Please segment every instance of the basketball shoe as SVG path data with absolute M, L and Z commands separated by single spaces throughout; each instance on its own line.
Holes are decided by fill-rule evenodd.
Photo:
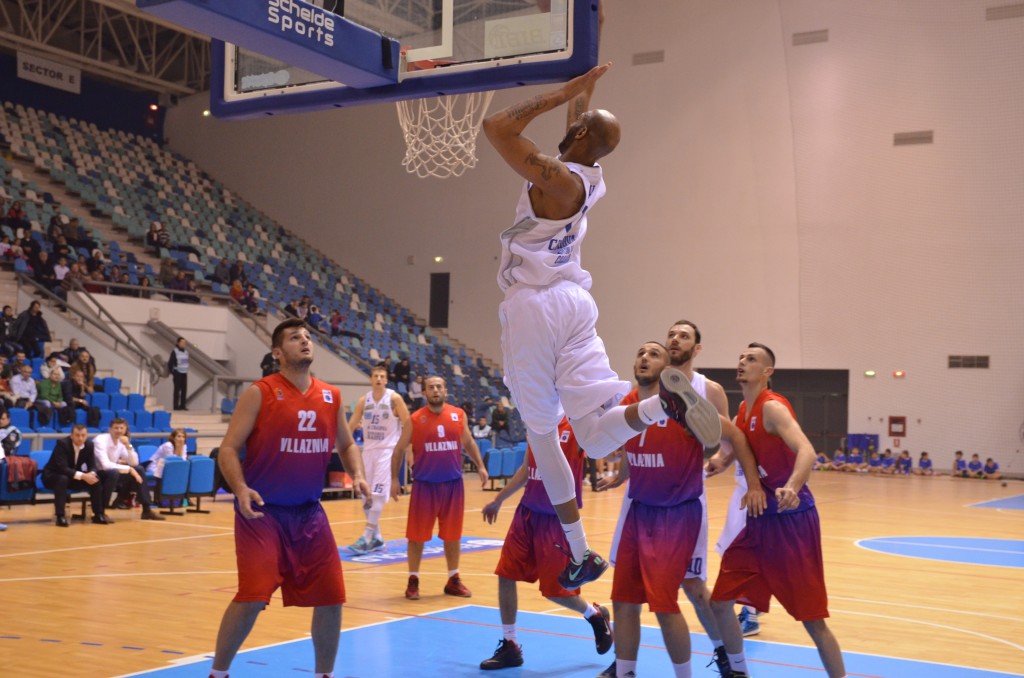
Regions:
M 605 670 L 598 674 L 598 678 L 616 678 L 617 674 L 617 668 L 616 661 L 613 661 Z
M 469 590 L 462 582 L 458 574 L 456 574 L 450 577 L 444 588 L 444 594 L 454 596 L 468 598 L 472 596 L 471 592 Z
M 515 642 L 507 639 L 502 639 L 492 657 L 485 660 L 480 663 L 480 668 L 484 670 L 492 670 L 520 666 L 524 663 L 521 646 Z
M 758 618 L 758 613 L 755 611 L 751 612 L 747 606 L 743 606 L 740 613 L 737 616 L 744 637 L 754 636 L 759 634 L 760 626 Z
M 599 579 L 608 568 L 608 562 L 598 554 L 588 548 L 581 562 L 574 561 L 570 554 L 570 562 L 560 574 L 558 580 L 561 587 L 570 591 Z M 559 544 L 555 545 L 565 553 L 565 549 Z
M 405 598 L 412 600 L 420 600 L 419 585 L 419 581 L 417 575 L 409 575 L 407 587 L 405 594 Z
M 727 654 L 724 646 L 718 646 L 714 651 L 711 662 L 707 666 L 715 665 L 721 677 L 722 678 L 733 678 L 734 673 L 729 662 Z
M 347 546 L 349 550 L 357 555 L 364 555 L 369 551 L 369 546 L 362 534 L 354 543 Z
M 666 368 L 661 372 L 659 395 L 662 407 L 670 417 L 683 426 L 706 448 L 714 448 L 719 445 L 721 437 L 721 424 L 718 411 L 695 391 L 683 372 L 674 368 Z
M 587 621 L 593 628 L 597 653 L 600 655 L 607 653 L 613 644 L 613 633 L 610 624 L 610 614 L 607 608 L 597 604 L 592 605 L 597 610 Z

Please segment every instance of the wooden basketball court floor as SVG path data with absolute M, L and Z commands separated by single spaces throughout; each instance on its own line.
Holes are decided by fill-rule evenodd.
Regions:
M 885 478 L 818 472 L 811 480 L 821 514 L 832 627 L 848 659 L 851 675 L 896 676 L 1024 675 L 1024 510 L 971 506 L 998 498 L 1023 508 L 1024 484 L 943 478 Z M 0 520 L 11 527 L 0 538 L 0 675 L 9 676 L 205 675 L 209 662 L 189 663 L 211 655 L 220 616 L 235 592 L 231 502 L 222 495 L 208 515 L 190 513 L 159 523 L 139 521 L 138 510 L 110 512 L 118 522 L 110 526 L 76 523 L 66 530 L 52 526 L 52 507 L 16 507 L 0 511 Z M 423 560 L 420 601 L 405 601 L 406 564 L 402 562 L 344 563 L 348 596 L 337 676 L 480 675 L 477 663 L 491 654 L 501 635 L 497 610 L 496 549 L 465 552 L 460 570 L 474 597 L 468 600 L 443 596 L 444 558 Z M 586 624 L 542 598 L 533 585 L 518 585 L 526 665 L 497 675 L 595 675 L 614 655 L 596 656 Z M 279 595 L 262 615 L 233 667 L 233 678 L 300 674 L 312 668 L 308 610 L 281 607 Z M 753 676 L 824 675 L 803 629 L 776 605 L 762 621 L 761 633 L 749 645 Z M 623 490 L 595 494 L 585 487 L 584 519 L 592 544 L 607 553 Z M 467 475 L 466 537 L 501 539 L 519 497 L 507 502 L 496 526 L 485 525 L 479 511 L 495 494 L 480 490 L 475 475 Z M 352 542 L 360 533 L 364 520 L 358 501 L 340 500 L 325 503 L 340 546 Z M 641 675 L 671 675 L 653 615 L 645 612 Z M 727 474 L 707 482 L 712 544 L 722 524 L 733 481 Z M 711 649 L 683 595 L 681 604 L 694 636 L 694 676 L 716 675 L 704 667 Z M 406 502 L 388 505 L 382 526 L 389 541 L 404 537 Z M 939 553 L 907 555 L 891 545 L 912 544 L 911 537 L 935 538 Z M 608 602 L 612 573 L 584 589 L 588 600 Z M 941 541 L 952 536 L 992 540 L 964 546 Z M 713 583 L 720 559 L 709 553 L 709 585 Z M 878 539 L 890 546 L 873 550 L 865 540 Z M 868 662 L 869 658 L 911 661 Z

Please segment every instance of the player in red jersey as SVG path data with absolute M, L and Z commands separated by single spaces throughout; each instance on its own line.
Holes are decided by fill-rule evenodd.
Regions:
M 435 520 L 438 524 L 438 535 L 444 543 L 444 551 L 448 569 L 448 578 L 444 594 L 469 598 L 472 594 L 461 581 L 458 572 L 464 512 L 464 488 L 462 476 L 462 453 L 463 447 L 477 467 L 482 486 L 486 484 L 488 476 L 476 443 L 471 434 L 465 413 L 462 409 L 446 404 L 447 392 L 445 379 L 438 376 L 430 376 L 423 382 L 427 405 L 412 414 L 412 442 L 405 450 L 395 450 L 392 461 L 391 498 L 398 502 L 400 487 L 398 476 L 407 450 L 412 452 L 414 481 L 410 501 L 407 528 L 409 576 L 405 598 L 419 600 L 419 570 L 425 542 L 431 540 Z
M 686 678 L 692 674 L 689 629 L 678 604 L 678 594 L 691 563 L 704 525 L 703 481 L 704 445 L 680 424 L 666 417 L 624 444 L 625 461 L 615 482 L 601 484 L 603 490 L 629 479 L 629 504 L 616 554 L 612 593 L 616 623 L 616 672 L 618 676 L 635 676 L 640 637 L 640 614 L 644 602 L 657 617 L 676 676 Z M 660 376 L 669 363 L 669 351 L 659 342 L 647 342 L 638 349 L 633 372 L 639 386 L 623 399 L 624 404 L 636 402 L 658 391 Z M 756 466 L 742 434 L 722 415 L 722 444 L 729 446 L 750 478 L 757 478 Z M 757 515 L 763 506 L 764 496 L 748 495 L 750 513 Z
M 337 546 L 320 500 L 330 456 L 337 449 L 356 489 L 367 501 L 371 494 L 364 478 L 361 455 L 348 430 L 340 390 L 310 376 L 314 348 L 304 321 L 290 318 L 277 326 L 272 334 L 272 353 L 280 365 L 280 372 L 261 379 L 248 388 L 240 398 L 220 448 L 218 464 L 236 499 L 235 538 L 240 588 L 221 620 L 211 678 L 225 678 L 233 659 L 274 592 L 281 587 L 285 606 L 313 607 L 312 631 L 316 678 L 332 678 L 338 648 L 345 591 Z M 244 446 L 247 454 L 243 463 L 238 452 Z
M 735 419 L 736 424 L 746 437 L 757 461 L 762 486 L 768 500 L 765 514 L 759 517 L 748 514 L 746 526 L 723 554 L 720 572 L 712 594 L 712 604 L 735 675 L 746 676 L 742 634 L 732 607 L 737 600 L 767 612 L 773 595 L 795 619 L 802 622 L 817 648 L 829 678 L 846 676 L 842 654 L 838 643 L 825 621 L 828 615 L 819 519 L 813 496 L 806 484 L 815 458 L 815 451 L 796 420 L 792 407 L 784 397 L 770 390 L 769 381 L 775 369 L 775 355 L 769 348 L 759 343 L 751 343 L 740 355 L 737 376 L 744 398 Z
M 480 669 L 489 670 L 523 665 L 522 651 L 516 635 L 517 594 L 516 581 L 532 583 L 540 579 L 540 592 L 549 600 L 584 616 L 593 628 L 598 654 L 605 654 L 611 648 L 613 641 L 608 610 L 600 605 L 587 603 L 579 594 L 579 589 L 567 590 L 559 584 L 558 577 L 563 568 L 564 553 L 555 546 L 560 543 L 567 550 L 566 539 L 553 506 L 546 492 L 531 449 L 529 447 L 524 462 L 493 501 L 483 507 L 483 519 L 493 525 L 503 502 L 525 486 L 524 492 L 506 537 L 495 573 L 499 576 L 499 603 L 503 632 L 503 638 L 493 656 L 481 663 Z M 558 427 L 560 446 L 573 474 L 578 507 L 582 506 L 581 493 L 585 454 L 579 446 L 567 419 L 563 418 Z

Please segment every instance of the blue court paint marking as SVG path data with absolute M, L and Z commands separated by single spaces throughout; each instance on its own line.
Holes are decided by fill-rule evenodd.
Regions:
M 1019 568 L 1024 568 L 1024 540 L 990 539 L 966 537 L 918 536 L 898 536 L 896 537 L 874 538 L 858 540 L 854 544 L 865 549 L 894 555 L 957 563 Z
M 497 609 L 472 605 L 343 631 L 335 675 L 356 678 L 408 675 L 427 677 L 439 676 L 496 675 L 478 670 L 479 662 L 491 656 L 501 636 L 500 618 Z M 501 676 L 516 678 L 555 676 L 562 678 L 591 678 L 610 664 L 615 654 L 596 655 L 591 628 L 582 618 L 519 611 L 517 623 L 525 661 L 523 667 L 503 670 Z M 1017 674 L 858 653 L 843 652 L 848 674 L 861 678 L 924 676 L 931 678 L 995 678 Z M 816 649 L 808 642 L 808 647 L 749 640 L 744 644 L 752 674 L 760 678 L 820 678 L 824 675 Z M 238 678 L 275 678 L 310 664 L 313 657 L 312 640 L 308 638 L 242 652 L 235 664 L 244 668 Z M 671 665 L 658 627 L 642 627 L 638 668 L 646 675 L 672 675 Z M 193 663 L 133 674 L 155 678 L 194 678 L 212 665 L 212 660 L 204 659 Z M 693 667 L 710 662 L 710 643 L 704 634 L 691 634 L 694 648 Z M 258 658 L 266 665 L 258 667 L 249 663 Z M 884 651 L 886 644 L 882 638 L 877 645 Z
M 346 547 L 339 547 L 339 553 L 342 561 L 355 563 L 366 564 L 400 563 L 408 561 L 408 539 L 397 539 L 385 543 L 385 549 L 363 555 L 356 555 Z M 460 541 L 462 553 L 491 550 L 501 548 L 503 540 L 497 539 L 470 537 L 463 537 Z M 424 544 L 423 559 L 437 558 L 444 555 L 443 541 L 436 536 Z
M 976 508 L 1008 509 L 1015 510 L 1020 510 L 1024 511 L 1024 494 L 988 501 L 969 505 L 967 507 Z

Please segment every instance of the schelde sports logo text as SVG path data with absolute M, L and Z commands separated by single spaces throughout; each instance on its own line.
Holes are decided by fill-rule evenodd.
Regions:
M 293 33 L 329 47 L 334 46 L 335 42 L 334 36 L 335 24 L 334 17 L 329 13 L 317 7 L 306 5 L 301 6 L 293 0 L 267 0 L 267 18 L 270 24 L 279 26 L 281 32 Z

